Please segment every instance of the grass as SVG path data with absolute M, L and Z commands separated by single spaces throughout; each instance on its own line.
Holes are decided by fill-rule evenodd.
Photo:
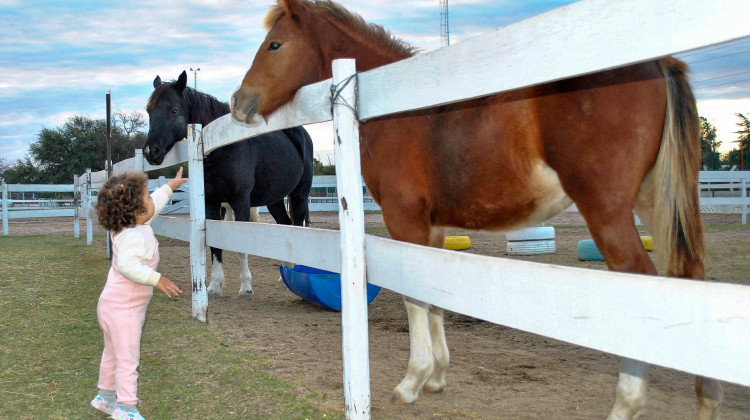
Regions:
M 103 345 L 96 315 L 96 306 L 110 263 L 102 248 L 85 245 L 85 240 L 61 236 L 0 237 L 0 267 L 3 271 L 0 286 L 0 418 L 19 419 L 106 418 L 103 414 L 90 407 L 89 402 L 97 392 L 98 366 Z M 149 308 L 141 346 L 141 362 L 139 382 L 140 411 L 149 419 L 195 418 L 206 419 L 242 418 L 305 419 L 343 419 L 342 413 L 320 410 L 325 401 L 302 384 L 290 384 L 276 377 L 263 357 L 252 354 L 251 349 L 191 318 L 182 301 L 167 299 L 156 292 Z

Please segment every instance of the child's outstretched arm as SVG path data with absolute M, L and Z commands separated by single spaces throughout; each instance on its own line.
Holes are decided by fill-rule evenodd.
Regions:
M 168 182 L 168 184 L 172 190 L 172 191 L 176 191 L 179 187 L 188 181 L 187 179 L 183 178 L 182 177 L 183 167 L 180 167 L 174 179 Z

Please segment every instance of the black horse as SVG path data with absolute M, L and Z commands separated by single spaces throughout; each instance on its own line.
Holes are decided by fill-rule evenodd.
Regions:
M 233 209 L 235 220 L 248 222 L 251 215 L 251 207 L 266 206 L 277 223 L 281 224 L 303 226 L 308 219 L 308 199 L 313 177 L 313 150 L 312 139 L 303 127 L 296 127 L 266 134 L 219 148 L 204 158 L 205 208 L 207 219 L 217 220 L 221 219 L 222 203 L 228 204 L 227 218 L 231 219 Z M 229 105 L 210 95 L 198 91 L 187 86 L 187 75 L 184 70 L 177 80 L 172 82 L 162 82 L 158 75 L 154 81 L 154 90 L 147 105 L 150 126 L 147 140 L 143 148 L 143 153 L 149 163 L 159 165 L 176 142 L 187 137 L 187 124 L 206 124 L 230 112 Z M 208 288 L 209 296 L 219 296 L 224 280 L 221 249 L 211 247 L 212 265 L 211 281 Z M 253 298 L 252 279 L 245 254 L 240 254 L 242 273 L 240 295 Z M 287 212 L 284 203 L 285 196 L 289 196 L 291 218 Z

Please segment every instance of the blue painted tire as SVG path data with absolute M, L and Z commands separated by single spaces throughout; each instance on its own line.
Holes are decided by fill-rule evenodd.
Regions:
M 601 253 L 592 239 L 586 239 L 584 240 L 580 240 L 577 245 L 577 252 L 579 260 L 584 261 L 605 261 Z
M 285 285 L 296 295 L 313 304 L 335 311 L 341 311 L 341 295 L 340 274 L 311 267 L 301 265 L 297 265 L 292 268 L 281 265 L 279 268 L 282 279 Z M 367 283 L 367 289 L 368 305 L 376 297 L 380 290 L 380 287 Z

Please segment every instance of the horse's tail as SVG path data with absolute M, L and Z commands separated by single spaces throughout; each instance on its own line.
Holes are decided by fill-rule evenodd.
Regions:
M 667 98 L 667 105 L 662 143 L 654 171 L 654 208 L 652 228 L 653 242 L 666 265 L 667 275 L 695 277 L 703 277 L 702 262 L 705 250 L 698 192 L 698 172 L 700 165 L 700 143 L 699 120 L 695 100 L 687 81 L 685 64 L 675 59 L 669 58 L 659 61 L 666 82 Z

